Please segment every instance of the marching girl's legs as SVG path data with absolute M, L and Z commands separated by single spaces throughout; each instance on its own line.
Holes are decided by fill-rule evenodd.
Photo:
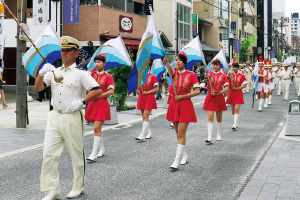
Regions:
M 259 106 L 258 111 L 262 111 L 262 107 L 264 99 L 264 93 L 262 92 L 257 92 L 259 102 Z
M 269 100 L 268 104 L 271 105 L 272 104 L 271 99 L 272 101 L 272 97 L 273 89 L 270 89 L 269 94 Z
M 102 131 L 101 131 L 104 121 L 93 121 L 94 131 L 94 140 L 93 149 L 91 155 L 86 159 L 94 162 L 97 157 L 102 157 L 105 151 L 104 145 L 103 142 Z M 99 149 L 99 153 L 98 151 Z
M 150 129 L 149 122 L 149 118 L 151 111 L 152 110 L 141 110 L 142 115 L 143 119 L 143 125 L 141 134 L 137 137 L 135 139 L 137 140 L 144 141 L 146 137 L 146 136 L 149 136 L 149 135 L 147 135 L 148 133 Z M 150 136 L 149 138 L 151 137 L 151 131 L 150 131 Z
M 234 121 L 232 128 L 234 131 L 238 126 L 239 111 L 241 104 L 231 104 L 232 112 L 233 117 Z
M 217 141 L 221 141 L 222 127 L 222 115 L 223 111 L 218 111 L 220 112 L 216 112 L 217 124 Z
M 207 111 L 208 119 L 208 125 L 207 123 L 208 127 L 208 137 L 206 141 L 206 142 L 210 144 L 212 139 L 213 124 L 214 118 L 214 111 Z
M 175 159 L 173 163 L 170 167 L 170 168 L 174 169 L 178 169 L 179 164 L 186 164 L 188 157 L 185 147 L 186 143 L 186 131 L 189 123 L 187 122 L 173 122 L 177 137 L 177 142 L 178 140 L 176 155 Z M 180 161 L 181 156 L 183 156 L 181 162 Z

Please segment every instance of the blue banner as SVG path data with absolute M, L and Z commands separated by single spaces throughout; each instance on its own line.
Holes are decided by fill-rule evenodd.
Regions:
M 240 53 L 241 45 L 241 40 L 234 40 L 234 52 L 236 53 Z
M 66 24 L 79 24 L 79 20 L 80 4 L 80 0 L 64 0 L 63 3 L 63 23 Z

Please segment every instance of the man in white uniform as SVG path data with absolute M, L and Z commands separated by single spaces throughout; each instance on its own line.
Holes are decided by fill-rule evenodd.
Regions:
M 284 70 L 281 71 L 280 76 L 280 81 L 282 82 L 282 86 L 283 92 L 284 100 L 288 101 L 289 91 L 289 89 L 291 81 L 292 74 L 292 70 L 288 69 L 289 65 L 288 64 L 284 64 Z
M 83 147 L 83 136 L 85 123 L 83 114 L 81 110 L 85 103 L 97 98 L 102 92 L 98 84 L 86 71 L 82 71 L 76 68 L 76 59 L 79 55 L 79 49 L 83 46 L 75 39 L 68 36 L 64 36 L 59 39 L 62 48 L 61 56 L 63 63 L 62 67 L 56 68 L 50 64 L 45 64 L 40 71 L 35 83 L 35 90 L 40 91 L 47 87 L 51 86 L 52 96 L 51 104 L 54 109 L 48 113 L 48 117 L 44 141 L 43 162 L 40 180 L 40 187 L 41 191 L 48 191 L 48 195 L 42 200 L 52 200 L 61 198 L 61 194 L 59 186 L 59 176 L 58 169 L 59 159 L 65 145 L 67 145 L 72 161 L 74 177 L 73 182 L 73 188 L 66 198 L 75 198 L 84 193 L 85 154 Z M 60 82 L 56 79 L 58 75 L 62 75 L 64 80 Z M 91 91 L 86 95 L 86 91 Z
M 248 82 L 246 87 L 245 89 L 248 94 L 249 92 L 249 91 L 251 88 L 251 80 L 252 72 L 250 64 L 250 61 L 247 61 L 246 64 L 245 70 L 246 74 L 245 75 L 247 82 Z
M 297 63 L 296 68 L 294 70 L 295 81 L 296 93 L 299 97 L 300 95 L 300 86 L 299 88 L 300 80 L 300 73 L 299 71 L 300 67 L 300 63 Z
M 275 77 L 276 91 L 278 96 L 280 96 L 281 92 L 281 87 L 280 74 L 282 70 L 281 69 L 281 63 L 278 62 L 276 65 L 278 66 L 274 69 Z

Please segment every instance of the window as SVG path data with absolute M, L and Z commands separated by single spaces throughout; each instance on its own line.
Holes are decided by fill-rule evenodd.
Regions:
M 101 0 L 101 5 L 107 7 L 115 9 L 120 10 L 127 12 L 132 13 L 143 15 L 144 15 L 145 11 L 145 4 L 137 2 L 133 0 Z M 98 0 L 81 0 L 81 2 L 84 1 L 93 1 L 98 2 Z M 127 11 L 125 5 L 127 1 Z M 94 4 L 97 5 L 97 4 L 98 3 Z
M 178 18 L 179 37 L 181 39 L 183 39 L 190 40 L 191 36 L 191 24 L 190 26 L 191 18 L 191 8 L 183 5 L 181 4 L 177 4 Z
M 98 5 L 98 0 L 80 0 L 80 5 L 83 6 L 87 6 Z
M 102 7 L 103 6 L 111 8 L 125 11 L 125 0 L 101 0 Z
M 222 33 L 220 33 L 220 39 L 219 39 L 221 43 L 222 39 Z
M 27 8 L 33 8 L 33 0 L 28 0 L 27 3 Z

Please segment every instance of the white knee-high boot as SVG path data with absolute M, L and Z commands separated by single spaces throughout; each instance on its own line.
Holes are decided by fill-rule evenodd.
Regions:
M 105 151 L 104 145 L 103 142 L 103 136 L 101 139 L 100 146 L 100 150 L 97 155 L 98 158 L 103 156 L 103 155 Z
M 269 99 L 267 98 L 265 98 L 265 100 L 264 107 L 267 108 L 268 107 L 268 103 Z
M 211 142 L 212 138 L 213 124 L 213 122 L 208 122 L 207 127 L 208 125 L 208 137 L 206 141 L 207 142 Z
M 152 135 L 152 132 L 150 128 L 150 122 L 149 124 L 148 127 L 149 125 L 148 131 L 148 135 L 147 133 L 146 139 L 150 139 Z
M 186 149 L 186 145 L 185 145 L 183 153 L 182 159 L 180 163 L 181 165 L 185 165 L 187 163 L 188 155 Z
M 259 99 L 259 106 L 258 111 L 262 111 L 262 107 L 264 99 Z
M 143 121 L 143 125 L 141 134 L 137 137 L 134 139 L 144 141 L 146 137 L 147 133 L 148 135 L 149 126 L 149 122 Z
M 222 127 L 222 122 L 217 122 L 217 141 L 221 141 Z
M 177 144 L 177 148 L 176 155 L 175 159 L 173 163 L 170 167 L 170 168 L 174 169 L 178 169 L 179 164 L 180 160 L 181 155 L 182 156 L 184 149 L 185 145 L 179 144 Z
M 232 129 L 236 129 L 238 126 L 238 122 L 239 114 L 234 114 L 234 123 Z
M 95 161 L 96 157 L 97 159 L 97 154 L 102 138 L 98 136 L 94 136 L 94 140 L 93 149 L 91 154 L 87 159 L 87 160 L 94 161 Z
M 272 95 L 269 95 L 269 100 L 268 104 L 271 105 L 272 103 L 271 104 Z

